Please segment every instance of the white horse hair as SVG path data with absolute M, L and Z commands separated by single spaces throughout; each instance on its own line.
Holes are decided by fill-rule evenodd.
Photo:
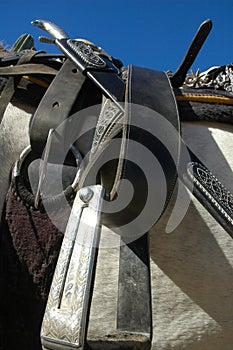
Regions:
M 231 238 L 201 205 L 193 196 L 191 203 L 185 217 L 177 228 L 169 234 L 165 233 L 166 224 L 171 211 L 170 205 L 162 218 L 150 232 L 151 248 L 150 254 L 151 266 L 153 321 L 153 350 L 223 350 L 231 350 L 233 345 L 233 301 L 232 297 L 233 287 L 233 242 Z M 233 183 L 232 179 L 233 159 L 232 155 L 233 143 L 232 131 L 233 127 L 225 124 L 202 122 L 182 123 L 183 136 L 184 140 L 199 158 L 212 170 L 222 183 L 233 192 Z M 90 316 L 88 339 L 102 339 L 116 330 L 117 285 L 119 248 L 102 248 L 99 252 L 95 284 Z M 1 172 L 0 183 L 1 189 L 0 206 L 2 211 L 5 198 L 6 182 L 13 161 L 22 150 L 29 143 L 28 132 L 29 123 L 33 109 L 9 104 L 1 124 L 0 151 Z
M 171 206 L 168 207 L 163 217 L 150 232 L 151 246 L 150 256 L 151 264 L 153 323 L 153 350 L 183 349 L 192 350 L 231 350 L 233 342 L 233 303 L 232 299 L 233 283 L 233 240 L 193 196 L 192 201 L 185 217 L 180 224 L 172 233 L 166 234 L 165 230 L 166 224 L 171 212 Z M 233 141 L 232 135 L 233 127 L 228 125 L 203 122 L 193 123 L 183 123 L 183 137 L 186 142 L 195 153 L 210 169 L 214 169 L 216 176 L 233 192 L 233 186 L 232 177 L 233 161 L 232 153 Z M 89 330 L 90 337 L 99 334 L 106 335 L 115 329 L 115 314 L 117 297 L 118 249 L 112 250 L 100 249 Z

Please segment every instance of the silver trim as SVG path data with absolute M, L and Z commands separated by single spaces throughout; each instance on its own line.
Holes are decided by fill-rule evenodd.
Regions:
M 49 33 L 52 37 L 56 39 L 60 39 L 69 38 L 68 34 L 61 28 L 55 24 L 47 20 L 35 20 L 30 23 L 35 26 L 36 26 L 41 29 L 44 30 Z
M 53 279 L 41 329 L 41 337 L 42 343 L 45 349 L 64 349 L 64 350 L 84 347 L 87 322 L 87 318 L 91 294 L 91 288 L 97 254 L 97 250 L 100 234 L 100 218 L 102 201 L 104 193 L 104 188 L 100 185 L 95 185 L 87 188 L 83 188 L 77 192 L 65 233 Z M 86 193 L 93 194 L 86 198 Z M 81 199 L 84 195 L 85 201 Z

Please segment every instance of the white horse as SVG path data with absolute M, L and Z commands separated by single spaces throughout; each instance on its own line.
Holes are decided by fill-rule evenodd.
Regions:
M 165 233 L 166 224 L 171 212 L 171 206 L 168 207 L 163 217 L 150 232 L 150 250 L 152 293 L 153 323 L 153 339 L 152 350 L 185 349 L 198 350 L 202 349 L 209 350 L 232 349 L 233 341 L 233 303 L 232 299 L 233 283 L 233 240 L 224 230 L 191 194 L 192 199 L 185 217 L 177 228 L 171 233 Z M 232 192 L 233 188 L 232 178 L 233 160 L 231 149 L 233 142 L 232 134 L 233 127 L 225 124 L 201 122 L 191 123 L 182 123 L 183 131 L 183 137 L 186 142 L 195 153 L 210 169 L 214 169 L 217 176 Z M 101 249 L 99 254 L 89 330 L 89 336 L 96 338 L 97 333 L 104 337 L 115 329 L 117 291 L 118 263 L 118 249 L 107 250 Z
M 152 350 L 180 349 L 195 350 L 231 350 L 233 345 L 233 301 L 232 297 L 233 287 L 233 240 L 189 192 L 191 202 L 185 217 L 176 229 L 169 234 L 164 231 L 172 209 L 170 204 L 160 221 L 150 231 L 150 251 L 152 294 L 153 328 Z M 104 349 L 102 341 L 116 337 L 117 282 L 118 278 L 119 248 L 100 248 L 98 257 L 97 268 L 87 337 L 94 349 Z M 183 139 L 195 154 L 208 166 L 225 186 L 233 192 L 232 172 L 233 166 L 232 150 L 233 146 L 233 126 L 226 124 L 199 121 L 201 122 L 182 122 Z M 0 130 L 0 159 L 1 169 L 0 186 L 1 190 L 0 199 L 1 213 L 4 206 L 5 196 L 8 186 L 7 180 L 13 163 L 20 153 L 29 143 L 28 129 L 30 120 L 34 112 L 34 108 L 18 103 L 10 103 L 5 112 Z M 118 349 L 117 342 L 113 343 L 111 349 Z

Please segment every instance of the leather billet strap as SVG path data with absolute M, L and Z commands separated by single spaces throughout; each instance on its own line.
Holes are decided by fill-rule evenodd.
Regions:
M 148 186 L 145 172 L 143 168 L 142 158 L 146 156 L 138 154 L 138 159 L 135 158 L 135 145 L 138 144 L 142 148 L 146 148 L 163 169 L 167 189 L 161 210 L 157 209 L 157 214 L 151 213 L 151 222 L 155 223 L 164 211 L 173 191 L 177 176 L 177 165 L 179 161 L 180 137 L 180 130 L 178 112 L 175 97 L 172 90 L 169 79 L 165 73 L 134 66 L 129 66 L 126 90 L 125 114 L 123 114 L 113 102 L 109 100 L 103 102 L 104 106 L 97 124 L 92 147 L 90 160 L 85 169 L 80 185 L 81 187 L 91 185 L 97 179 L 92 176 L 100 169 L 101 180 L 110 202 L 116 199 L 125 204 L 123 183 L 130 182 L 134 188 L 134 194 L 129 205 L 117 212 L 103 213 L 102 217 L 103 223 L 112 229 L 119 230 L 121 235 L 132 234 L 132 226 L 127 225 L 134 221 L 144 208 L 148 194 Z M 153 184 L 153 191 L 160 193 L 159 185 Z M 121 231 L 125 226 L 125 232 Z
M 136 166 L 137 160 L 135 157 L 135 145 L 137 144 L 148 149 L 164 170 L 167 192 L 165 196 L 164 205 L 154 222 L 157 221 L 165 208 L 171 196 L 177 177 L 177 164 L 179 160 L 179 147 L 180 140 L 178 112 L 174 95 L 168 78 L 166 73 L 138 67 L 134 66 L 130 66 L 128 70 L 128 78 L 126 90 L 126 95 L 125 114 L 112 129 L 112 134 L 110 134 L 102 147 L 102 153 L 111 151 L 111 136 L 115 134 L 121 141 L 119 148 L 119 161 L 116 167 L 112 178 L 110 180 L 108 165 L 104 166 L 101 172 L 103 185 L 109 193 L 110 200 L 119 199 L 124 193 L 121 180 L 126 180 L 133 184 L 134 190 L 134 194 L 129 206 L 119 212 L 108 215 L 103 214 L 103 220 L 109 227 L 113 228 L 122 227 L 135 219 L 140 213 L 145 205 L 147 199 L 148 189 L 146 174 L 143 174 L 143 164 L 138 153 L 138 159 L 140 166 Z M 98 155 L 98 150 L 92 159 L 93 165 Z M 123 233 L 127 236 L 127 230 Z M 173 155 L 170 154 L 172 149 Z
M 4 78 L 1 79 L 6 79 L 6 82 L 3 81 L 3 91 L 1 91 L 0 102 L 0 124 L 3 117 L 5 111 L 8 104 L 12 99 L 23 76 L 33 76 L 32 81 L 37 80 L 37 76 L 44 76 L 49 82 L 49 83 L 43 81 L 42 87 L 47 87 L 51 80 L 57 73 L 61 65 L 61 62 L 55 61 L 54 58 L 60 58 L 64 56 L 60 55 L 53 55 L 40 52 L 42 51 L 26 50 L 19 53 L 9 56 L 0 57 L 0 76 Z M 50 77 L 48 79 L 45 77 Z
M 51 84 L 50 85 L 40 103 L 32 119 L 30 127 L 30 138 L 32 150 L 38 154 L 42 153 L 44 149 L 49 131 L 52 128 L 56 129 L 69 115 L 72 108 L 83 85 L 85 78 L 82 74 L 77 71 L 71 62 L 68 59 L 63 65 Z
M 61 61 L 64 59 L 64 55 L 60 54 L 49 54 L 41 51 L 29 50 L 24 50 L 19 52 L 12 55 L 8 55 L 6 56 L 0 57 L 0 67 L 6 67 L 14 65 L 16 65 L 20 58 L 26 54 L 32 52 L 36 53 L 36 55 L 32 57 L 31 62 L 34 63 L 44 63 L 48 64 L 49 61 L 52 67 L 53 66 L 59 66 L 59 62 L 55 60 L 58 59 Z
M 118 171 L 119 176 L 126 180 L 130 180 L 134 186 L 135 195 L 132 201 L 134 207 L 131 211 L 123 213 L 124 220 L 132 214 L 140 216 L 142 207 L 148 199 L 150 189 L 147 180 L 146 176 L 150 176 L 146 169 L 142 169 L 146 173 L 140 176 L 140 172 L 130 159 L 134 159 L 135 147 L 135 142 L 148 149 L 159 162 L 163 169 L 166 179 L 167 192 L 161 214 L 158 214 L 156 204 L 152 210 L 154 217 L 154 222 L 158 220 L 169 200 L 175 184 L 177 176 L 177 171 L 175 162 L 179 161 L 179 119 L 175 100 L 169 80 L 165 73 L 137 67 L 131 65 L 129 68 L 126 94 L 126 98 L 129 104 L 126 103 L 126 117 L 128 121 L 125 125 L 126 140 L 122 150 L 124 160 L 121 171 Z M 117 327 L 118 331 L 122 331 L 139 334 L 147 336 L 147 342 L 141 342 L 141 348 L 147 347 L 152 338 L 152 320 L 151 297 L 149 253 L 149 236 L 146 232 L 145 234 L 129 242 L 127 237 L 122 236 L 122 242 L 120 250 L 119 273 L 118 303 L 117 310 Z M 172 125 L 173 134 L 172 131 L 166 141 L 169 144 L 163 144 L 165 140 L 159 139 L 162 131 L 166 134 L 166 129 L 167 123 Z M 170 148 L 175 149 L 174 160 L 169 153 Z M 130 235 L 137 235 L 137 229 L 135 226 Z M 159 192 L 155 181 L 154 180 L 155 193 Z M 119 187 L 116 192 L 121 193 Z M 130 279 L 134 283 L 129 283 L 129 275 Z M 157 201 L 160 201 L 158 193 Z
M 14 66 L 2 67 L 0 67 L 0 76 L 14 76 L 33 75 L 54 75 L 54 77 L 57 73 L 57 70 L 44 64 L 37 63 L 29 63 L 25 64 L 22 64 Z
M 20 81 L 22 74 L 18 74 L 14 77 L 15 76 L 10 76 L 12 74 L 9 74 L 10 77 L 7 82 L 2 93 L 0 97 L 0 124 L 7 106 L 11 100 L 15 92 L 15 90 Z M 28 63 L 32 60 L 32 58 L 38 54 L 38 52 L 36 51 L 30 51 L 20 56 L 20 57 L 17 63 L 17 65 Z
M 187 51 L 183 60 L 178 68 L 171 78 L 171 83 L 174 88 L 182 86 L 188 71 L 194 62 L 199 52 L 202 47 L 212 28 L 212 21 L 208 19 L 201 24 L 196 33 Z

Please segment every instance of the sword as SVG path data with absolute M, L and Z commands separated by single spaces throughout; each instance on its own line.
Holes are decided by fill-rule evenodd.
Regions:
M 88 44 L 81 40 L 69 38 L 68 34 L 62 29 L 52 22 L 43 20 L 36 20 L 31 22 L 31 24 L 49 33 L 54 39 L 53 41 L 57 46 L 73 63 L 77 68 L 80 71 L 91 80 L 92 80 L 95 85 L 98 86 L 104 95 L 116 104 L 120 111 L 124 113 L 124 110 L 122 106 L 119 102 L 123 102 L 124 94 L 124 83 L 119 75 L 120 71 L 106 55 L 101 55 L 102 49 L 96 46 Z M 97 53 L 94 51 L 96 50 L 100 51 Z M 50 38 L 46 40 L 49 42 Z

